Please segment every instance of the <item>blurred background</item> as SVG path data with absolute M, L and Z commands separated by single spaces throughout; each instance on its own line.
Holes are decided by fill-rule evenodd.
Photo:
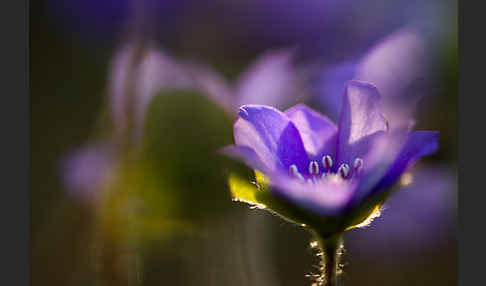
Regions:
M 456 207 L 457 197 L 457 3 L 453 0 L 406 1 L 390 0 L 353 1 L 349 0 L 217 0 L 207 1 L 185 0 L 87 0 L 81 1 L 43 0 L 30 3 L 31 219 L 31 285 L 311 285 L 319 260 L 310 245 L 311 234 L 266 212 L 232 201 L 227 184 L 227 175 L 236 171 L 251 178 L 251 170 L 218 154 L 219 148 L 232 143 L 232 125 L 238 105 L 246 103 L 266 103 L 283 109 L 301 101 L 336 120 L 344 81 L 352 79 L 368 80 L 376 84 L 384 99 L 385 112 L 392 125 L 408 124 L 413 115 L 417 129 L 441 130 L 440 151 L 416 164 L 401 180 L 402 187 L 387 202 L 380 216 L 368 227 L 349 231 L 344 238 L 343 274 L 339 277 L 343 285 L 457 285 Z

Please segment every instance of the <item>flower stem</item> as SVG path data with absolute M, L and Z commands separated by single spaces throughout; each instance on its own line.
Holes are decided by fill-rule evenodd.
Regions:
M 337 277 L 340 254 L 338 252 L 340 247 L 342 239 L 342 234 L 335 235 L 330 237 L 324 238 L 317 233 L 319 247 L 321 251 L 321 269 L 322 273 L 320 278 L 318 280 L 320 286 L 337 286 Z

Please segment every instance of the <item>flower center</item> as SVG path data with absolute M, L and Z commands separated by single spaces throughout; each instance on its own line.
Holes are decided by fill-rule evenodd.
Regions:
M 342 163 L 339 167 L 336 172 L 332 172 L 333 161 L 332 157 L 328 155 L 323 156 L 321 161 L 322 165 L 319 165 L 319 161 L 313 161 L 309 162 L 307 180 L 299 171 L 296 165 L 292 164 L 289 168 L 289 172 L 292 177 L 294 177 L 303 182 L 314 183 L 320 179 L 334 179 L 343 180 L 353 177 L 350 176 L 351 168 L 348 164 Z M 353 175 L 358 174 L 362 171 L 364 163 L 362 159 L 358 157 L 353 162 Z M 322 172 L 319 177 L 320 170 L 320 166 L 322 166 Z

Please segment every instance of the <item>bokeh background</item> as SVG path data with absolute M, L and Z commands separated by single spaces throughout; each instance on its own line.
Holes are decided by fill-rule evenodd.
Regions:
M 166 1 L 92 0 L 78 1 L 47 0 L 30 2 L 31 216 L 31 285 L 310 285 L 319 260 L 309 243 L 313 238 L 309 233 L 270 214 L 232 201 L 226 182 L 227 175 L 235 170 L 250 177 L 250 170 L 217 154 L 219 148 L 232 142 L 232 110 L 218 100 L 218 88 L 200 81 L 190 88 L 177 76 L 179 65 L 160 67 L 165 83 L 157 83 L 157 78 L 127 92 L 137 98 L 145 85 L 151 85 L 140 125 L 132 124 L 121 128 L 123 120 L 112 110 L 117 94 L 116 73 L 126 73 L 121 82 L 152 76 L 136 66 L 142 56 L 133 51 L 131 62 L 123 64 L 123 53 L 148 45 L 172 59 L 208 68 L 242 94 L 269 90 L 281 94 L 283 107 L 302 101 L 318 110 L 332 114 L 336 109 L 332 102 L 345 80 L 360 76 L 355 70 L 356 63 L 384 42 L 412 31 L 419 41 L 420 57 L 408 46 L 409 40 L 394 42 L 387 53 L 376 52 L 379 64 L 372 67 L 385 73 L 380 83 L 390 90 L 400 90 L 398 109 L 404 109 L 420 95 L 416 111 L 417 129 L 438 129 L 441 133 L 439 152 L 420 161 L 402 182 L 404 186 L 386 204 L 381 216 L 368 227 L 349 231 L 345 237 L 344 271 L 340 278 L 343 285 L 457 285 L 456 207 L 457 195 L 457 31 L 456 0 L 406 1 L 258 0 Z M 286 87 L 286 81 L 275 84 L 286 88 L 268 89 L 269 82 L 276 77 L 284 77 L 287 66 L 277 64 L 270 72 L 259 74 L 247 90 L 238 87 L 243 73 L 262 56 L 290 49 L 295 52 L 294 61 L 305 70 L 305 88 Z M 388 75 L 399 74 L 404 68 L 408 76 L 390 81 Z M 144 132 L 134 140 L 130 139 L 140 128 Z M 393 64 L 399 71 L 386 69 Z

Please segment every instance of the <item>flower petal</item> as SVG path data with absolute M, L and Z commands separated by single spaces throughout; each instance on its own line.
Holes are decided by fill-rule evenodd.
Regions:
M 421 157 L 428 155 L 434 152 L 438 149 L 439 133 L 438 131 L 425 131 L 422 130 L 409 133 L 406 143 L 397 157 L 384 176 L 380 181 L 376 187 L 376 189 L 380 189 L 385 188 L 395 183 L 407 168 Z
M 317 87 L 319 95 L 317 99 L 328 117 L 337 121 L 341 109 L 343 94 L 343 88 L 346 82 L 355 78 L 356 68 L 358 64 L 357 60 L 331 65 L 326 68 L 318 78 L 318 87 Z
M 360 177 L 360 185 L 356 195 L 353 199 L 353 205 L 358 204 L 363 200 L 370 197 L 379 192 L 388 190 L 400 177 L 407 168 L 414 162 L 421 157 L 434 152 L 438 146 L 438 139 L 439 133 L 435 131 L 415 131 L 407 134 L 406 128 L 399 130 L 394 130 L 391 134 L 387 133 L 383 136 L 377 137 L 373 142 L 372 150 L 364 159 L 365 170 Z
M 348 234 L 351 240 L 357 239 L 355 243 L 361 245 L 364 254 L 376 257 L 377 251 L 381 254 L 390 253 L 394 254 L 414 252 L 420 253 L 432 246 L 437 248 L 451 232 L 451 227 L 455 227 L 455 220 L 457 212 L 456 206 L 457 180 L 455 171 L 440 165 L 426 166 L 415 166 L 412 171 L 407 171 L 406 180 L 401 180 L 401 189 L 388 199 L 386 203 L 387 208 L 379 220 L 374 221 L 371 233 L 364 231 L 358 235 L 354 232 Z M 382 249 L 367 250 L 378 242 L 384 245 L 392 243 Z
M 378 132 L 387 130 L 387 122 L 380 112 L 380 96 L 376 87 L 369 83 L 352 80 L 347 83 L 345 87 L 343 101 L 340 113 L 337 150 L 337 159 L 339 164 L 344 163 L 350 164 L 354 158 L 363 156 L 369 151 L 369 141 L 368 137 Z
M 272 51 L 265 54 L 254 63 L 248 69 L 239 79 L 236 85 L 235 98 L 237 106 L 248 104 L 261 104 L 273 106 L 280 108 L 284 107 L 293 99 L 295 100 L 299 90 L 301 77 L 299 73 L 296 69 L 293 63 L 294 54 L 292 49 L 283 49 L 285 50 Z
M 356 69 L 355 79 L 372 82 L 378 87 L 383 96 L 384 113 L 389 121 L 392 128 L 396 127 L 407 126 L 413 119 L 413 113 L 420 98 L 425 95 L 427 85 L 431 83 L 425 79 L 430 78 L 430 61 L 427 56 L 425 41 L 425 37 L 417 31 L 408 27 L 398 29 L 378 43 L 365 55 Z
M 285 113 L 299 130 L 304 146 L 308 154 L 316 157 L 323 154 L 335 155 L 337 128 L 336 124 L 326 117 L 304 105 L 300 104 L 285 111 Z
M 208 65 L 189 62 L 184 62 L 183 64 L 192 80 L 192 87 L 197 90 L 201 90 L 205 94 L 212 100 L 218 104 L 227 112 L 232 115 L 235 115 L 239 106 L 235 106 L 233 95 L 232 97 L 233 90 L 224 77 L 217 72 Z
M 267 172 L 268 167 L 263 163 L 253 149 L 243 146 L 239 146 L 231 145 L 223 148 L 221 152 L 225 155 L 242 161 L 250 167 L 258 170 L 262 172 Z
M 117 132 L 122 132 L 129 125 L 128 121 L 127 112 L 129 110 L 134 113 L 135 125 L 136 129 L 134 133 L 136 142 L 141 139 L 143 132 L 142 128 L 146 111 L 150 103 L 160 90 L 165 89 L 170 89 L 191 88 L 194 84 L 186 69 L 180 62 L 166 54 L 164 51 L 149 47 L 143 51 L 141 55 L 137 57 L 137 46 L 133 43 L 129 43 L 117 52 L 112 60 L 110 67 L 110 84 L 109 88 L 110 100 L 110 107 L 116 124 Z
M 259 159 L 269 171 L 274 171 L 278 169 L 288 171 L 288 167 L 292 164 L 296 165 L 301 172 L 308 167 L 308 159 L 298 130 L 286 115 L 272 107 L 259 105 L 245 105 L 240 108 L 238 117 L 234 125 L 234 139 L 237 146 L 250 148 L 256 153 Z
M 326 180 L 320 180 L 315 183 L 311 183 L 301 182 L 284 175 L 276 176 L 272 176 L 272 191 L 278 195 L 302 208 L 309 210 L 319 215 L 336 215 L 347 208 L 355 193 L 357 185 L 354 181 Z

